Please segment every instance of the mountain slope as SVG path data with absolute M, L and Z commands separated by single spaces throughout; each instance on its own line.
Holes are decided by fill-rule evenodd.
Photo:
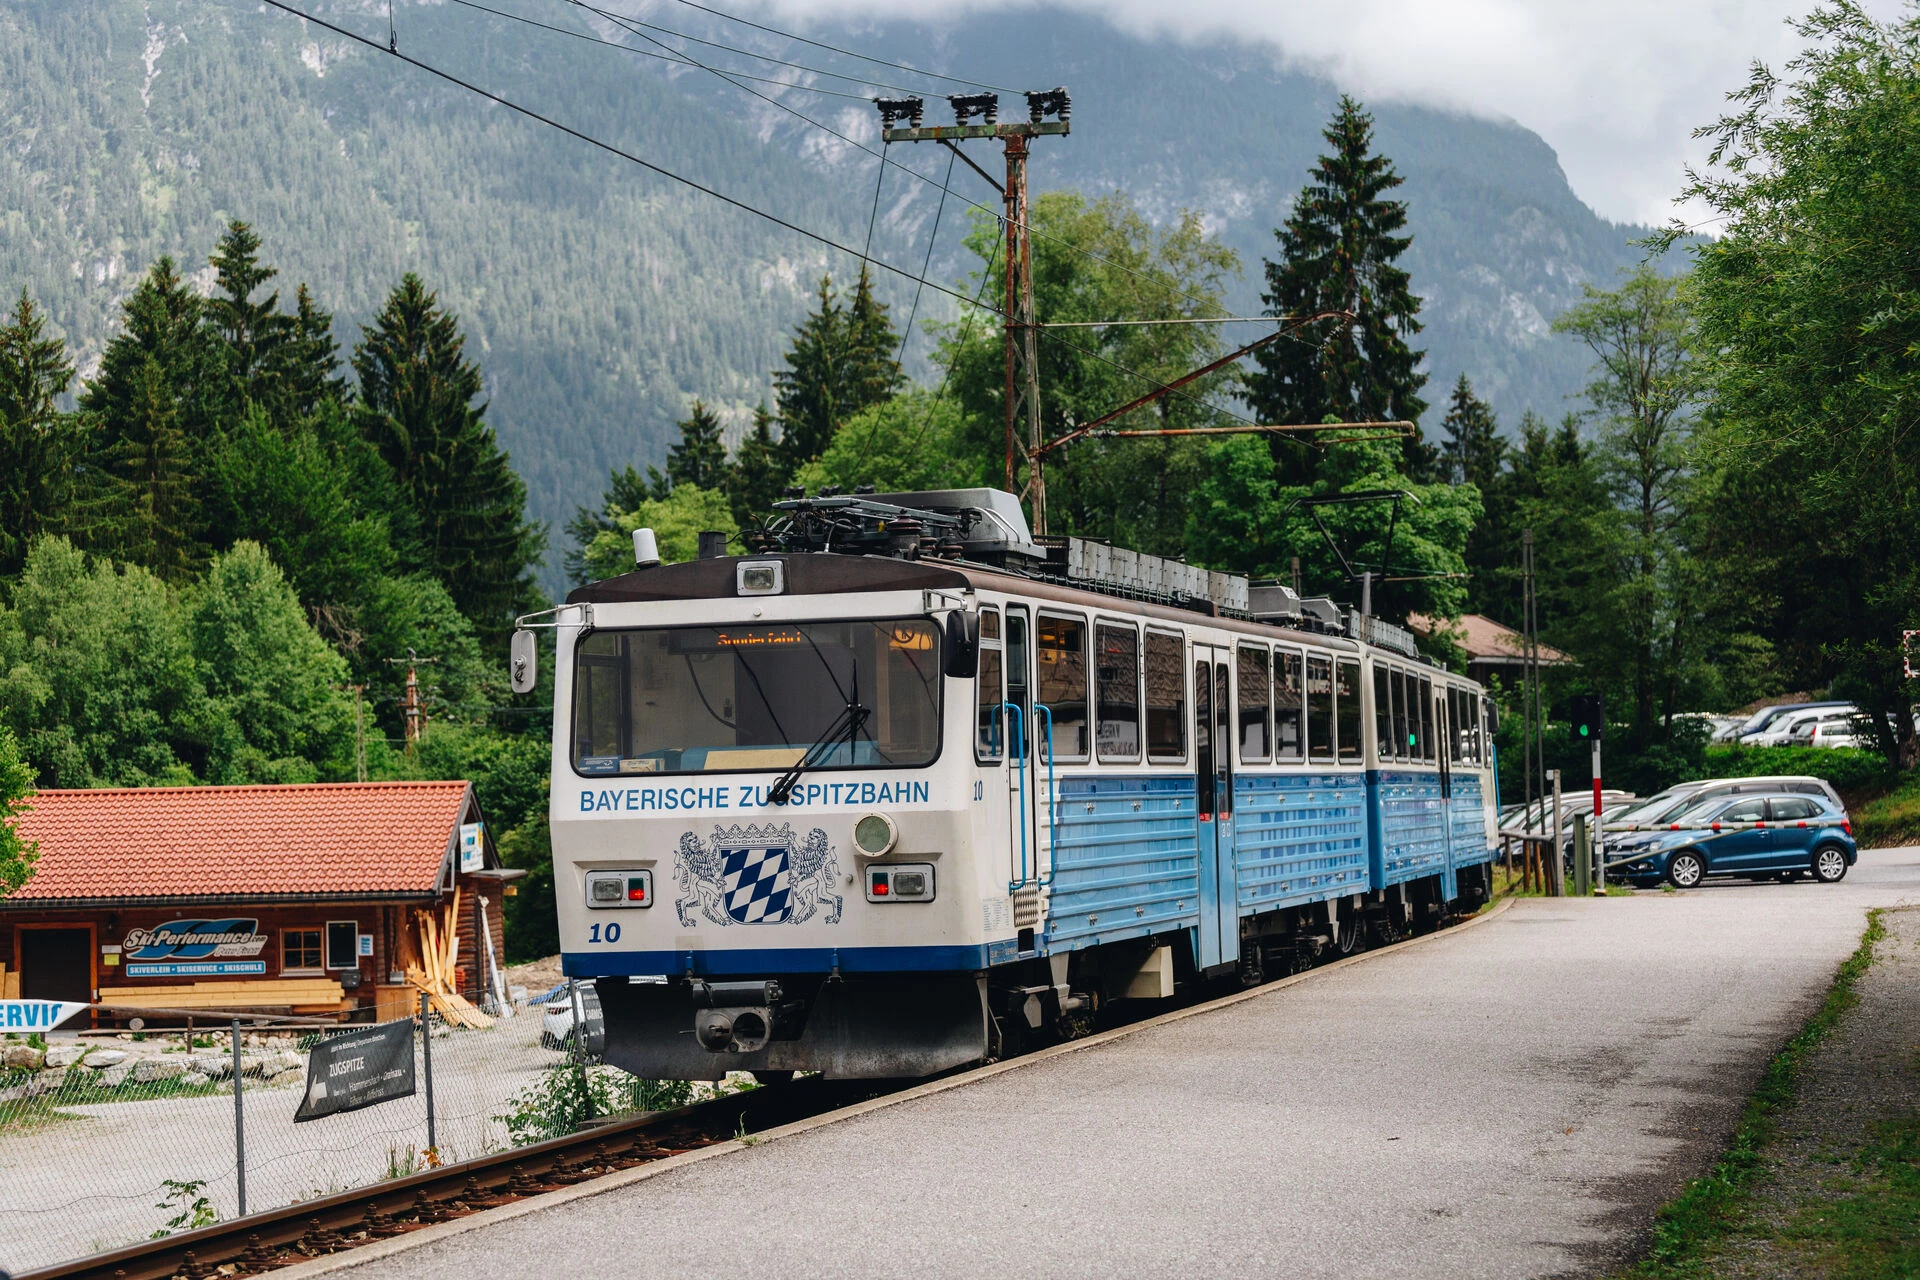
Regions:
M 285 291 L 308 280 L 348 344 L 402 270 L 419 270 L 463 318 L 488 375 L 492 420 L 528 482 L 535 515 L 555 521 L 596 496 L 609 463 L 662 459 L 673 419 L 699 394 L 744 421 L 821 271 L 852 274 L 843 257 L 265 6 L 192 0 L 7 0 L 0 10 L 0 285 L 40 297 L 84 360 L 96 357 L 132 279 L 162 252 L 198 271 L 225 218 L 244 217 L 259 228 Z M 1280 64 L 1272 50 L 1143 40 L 1079 15 L 1028 12 L 1014 22 L 849 24 L 815 35 L 886 58 L 1027 87 L 1066 84 L 1074 93 L 1074 135 L 1041 142 L 1033 167 L 1034 188 L 1126 189 L 1156 216 L 1199 207 L 1247 265 L 1232 301 L 1243 313 L 1258 308 L 1259 262 L 1316 152 L 1337 88 Z M 1604 282 L 1637 257 L 1632 229 L 1603 222 L 1576 199 L 1546 144 L 1520 127 L 1402 105 L 1378 104 L 1379 142 L 1407 178 L 1415 287 L 1424 295 L 1431 401 L 1464 369 L 1511 422 L 1528 405 L 1555 416 L 1584 379 L 1584 354 L 1545 328 L 1588 280 Z M 458 4 L 398 2 L 399 48 L 847 244 L 864 239 L 875 173 L 874 159 L 711 76 L 510 22 Z M 827 69 L 940 87 L 657 1 L 635 10 L 662 24 Z M 938 191 L 891 170 L 882 191 L 874 254 L 917 269 Z M 758 86 L 853 136 L 877 141 L 875 112 L 863 102 Z M 582 32 L 632 38 L 556 0 L 491 0 L 497 6 Z M 317 12 L 385 42 L 386 6 L 374 0 L 315 0 Z M 973 267 L 958 248 L 965 211 L 948 202 L 931 274 L 949 280 Z M 937 177 L 946 157 L 932 148 L 893 147 L 893 158 Z M 953 190 L 994 205 L 991 189 L 961 167 Z M 881 290 L 904 314 L 911 287 L 882 274 Z M 768 71 L 733 55 L 691 45 L 701 58 Z M 951 315 L 949 300 L 927 293 L 921 317 Z M 999 158 L 978 144 L 972 153 L 992 172 Z

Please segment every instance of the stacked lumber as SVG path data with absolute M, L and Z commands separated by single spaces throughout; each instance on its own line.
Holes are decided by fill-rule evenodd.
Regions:
M 0 999 L 20 999 L 20 975 L 17 971 L 9 972 L 6 964 L 0 962 Z
M 458 989 L 455 978 L 459 946 L 456 924 L 461 900 L 461 889 L 457 886 L 443 918 L 427 910 L 414 910 L 415 930 L 403 932 L 402 957 L 408 982 L 427 995 L 430 1006 L 450 1024 L 476 1029 L 491 1027 L 494 1021 L 465 999 Z
M 191 1009 L 287 1008 L 297 1012 L 334 1013 L 353 1006 L 345 1000 L 341 983 L 331 979 L 225 980 L 186 984 L 101 987 L 101 1004 L 146 1008 Z

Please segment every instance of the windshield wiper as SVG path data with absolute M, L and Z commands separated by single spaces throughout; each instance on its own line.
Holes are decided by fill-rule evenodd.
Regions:
M 789 800 L 795 784 L 805 770 L 815 767 L 837 743 L 843 731 L 851 749 L 862 725 L 870 714 L 869 709 L 850 701 L 838 717 L 800 759 L 778 778 L 770 790 L 769 798 L 772 803 L 783 804 Z

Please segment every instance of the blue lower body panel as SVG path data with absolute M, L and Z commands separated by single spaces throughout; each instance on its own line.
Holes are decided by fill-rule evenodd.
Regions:
M 1373 813 L 1372 832 L 1376 842 L 1375 887 L 1385 887 L 1431 876 L 1447 878 L 1450 872 L 1448 810 L 1437 771 L 1381 770 L 1369 773 L 1367 783 Z
M 1246 774 L 1235 778 L 1235 842 L 1238 914 L 1247 916 L 1287 906 L 1363 892 L 1369 888 L 1365 781 L 1361 774 Z
M 1200 884 L 1196 835 L 1196 789 L 1192 775 L 1063 777 L 1059 781 L 1049 918 L 1044 949 L 1071 950 L 1198 925 Z
M 1479 865 L 1493 860 L 1493 853 L 1486 836 L 1482 781 L 1474 775 L 1455 775 L 1453 779 L 1451 807 L 1451 848 L 1453 864 L 1456 868 Z

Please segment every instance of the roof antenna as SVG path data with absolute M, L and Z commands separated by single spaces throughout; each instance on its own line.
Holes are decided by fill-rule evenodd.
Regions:
M 397 42 L 394 25 L 393 0 L 388 0 L 389 20 L 389 52 L 397 55 Z

